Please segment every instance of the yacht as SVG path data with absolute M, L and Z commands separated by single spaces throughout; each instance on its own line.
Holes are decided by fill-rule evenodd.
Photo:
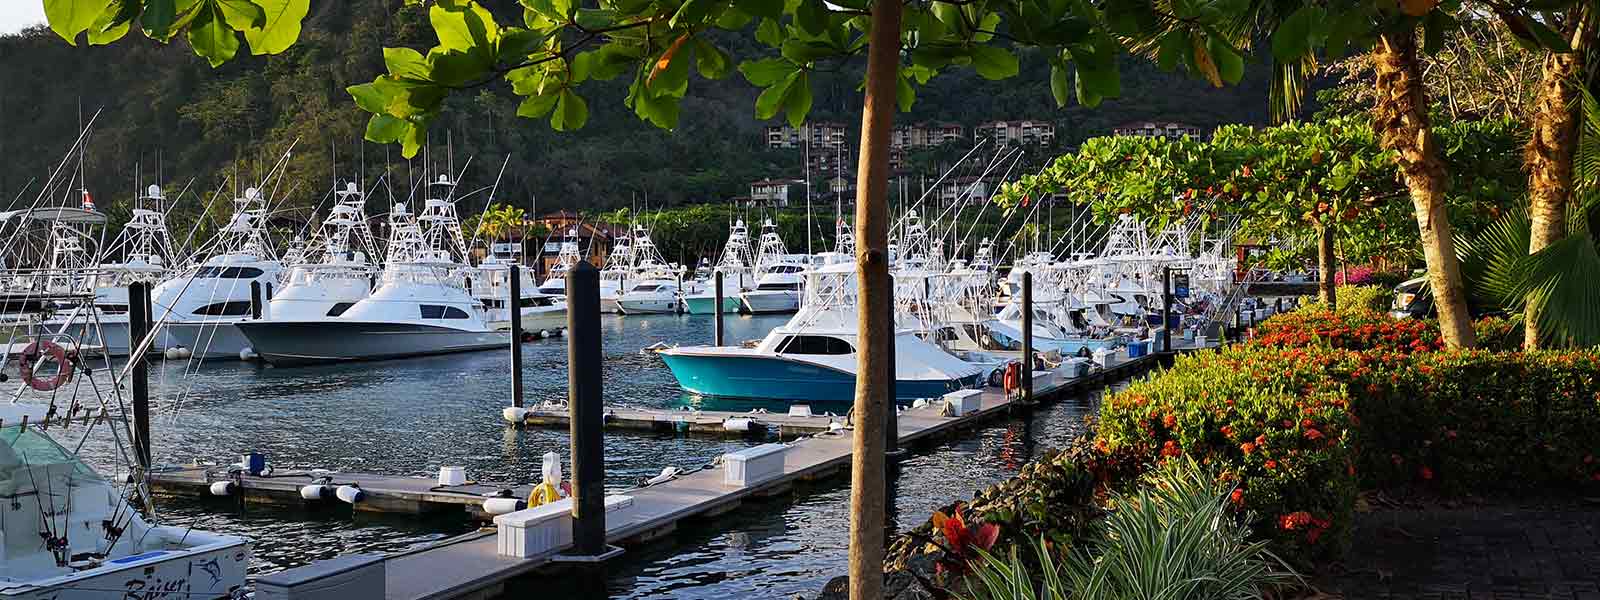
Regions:
M 844 262 L 809 272 L 804 306 L 788 323 L 774 329 L 755 346 L 705 346 L 665 348 L 658 351 L 683 388 L 692 393 L 713 396 L 819 402 L 848 402 L 855 396 L 858 334 L 854 292 L 855 266 Z M 897 328 L 895 339 L 895 395 L 902 400 L 937 397 L 954 390 L 982 385 L 983 369 L 963 361 L 907 331 Z
M 187 348 L 195 359 L 238 359 L 251 344 L 236 325 L 252 316 L 256 309 L 253 304 L 252 283 L 260 284 L 263 304 L 270 299 L 283 271 L 281 263 L 272 253 L 265 222 L 265 201 L 257 188 L 248 188 L 242 197 L 235 198 L 233 214 L 214 242 L 216 253 L 201 263 L 156 286 L 152 292 L 153 315 L 164 336 L 157 341 L 160 349 Z
M 665 314 L 678 312 L 680 305 L 681 272 L 676 265 L 667 264 L 651 239 L 648 230 L 642 226 L 636 226 L 632 236 L 633 270 L 635 274 L 632 285 L 615 298 L 618 310 L 621 314 Z
M 785 313 L 794 312 L 799 309 L 809 257 L 789 255 L 773 221 L 769 219 L 764 222 L 755 265 L 755 286 L 751 290 L 743 292 L 740 297 L 746 311 L 753 314 Z
M 378 253 L 376 241 L 367 221 L 364 195 L 353 181 L 336 192 L 337 202 L 308 247 L 298 254 L 300 259 L 289 267 L 284 288 L 273 295 L 261 319 L 306 320 L 339 317 L 356 303 L 370 295 L 376 271 L 373 261 Z
M 517 264 L 520 247 L 515 245 L 490 244 L 491 252 L 468 279 L 472 294 L 487 309 L 487 319 L 491 328 L 509 330 L 511 326 L 509 309 L 511 265 Z M 522 330 L 535 331 L 566 328 L 567 314 L 564 295 L 547 294 L 533 283 L 532 269 L 520 268 L 518 272 L 520 296 L 518 302 Z M 496 251 L 497 248 L 509 251 Z
M 632 238 L 628 233 L 616 237 L 612 248 L 600 273 L 600 295 L 602 312 L 616 314 L 621 312 L 618 302 L 618 297 L 630 288 L 634 277 L 635 255 Z
M 556 263 L 551 266 L 547 277 L 538 287 L 539 293 L 549 296 L 566 296 L 565 282 L 568 271 L 583 258 L 581 253 L 577 231 L 574 227 L 568 230 L 565 236 L 559 243 Z
M 377 289 L 334 319 L 280 320 L 241 323 L 239 327 L 251 341 L 255 353 L 273 365 L 288 366 L 314 363 L 386 359 L 507 347 L 510 340 L 509 332 L 492 327 L 488 308 L 470 292 L 466 279 L 472 271 L 464 265 L 465 244 L 453 201 L 454 183 L 444 175 L 429 185 L 436 197 L 429 198 L 413 224 L 403 204 L 391 211 L 391 245 Z
M 748 232 L 743 220 L 737 220 L 730 228 L 729 237 L 715 266 L 711 270 L 724 276 L 723 299 L 723 312 L 738 312 L 743 306 L 741 294 L 753 287 L 755 282 L 751 269 L 753 261 L 750 251 Z M 707 281 L 701 291 L 684 295 L 683 302 L 688 313 L 695 314 L 711 314 L 715 312 L 716 296 L 715 281 Z

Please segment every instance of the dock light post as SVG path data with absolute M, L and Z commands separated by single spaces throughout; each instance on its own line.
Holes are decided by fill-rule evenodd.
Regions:
M 129 311 L 129 333 L 133 424 L 134 450 L 140 468 L 148 472 L 151 465 L 150 414 L 148 380 L 148 364 L 144 359 L 144 342 L 151 329 L 150 322 L 151 307 L 148 283 L 136 282 L 128 285 Z
M 715 304 L 714 311 L 714 346 L 724 346 L 724 273 L 720 270 L 716 270 L 714 277 Z
M 509 266 L 509 297 L 508 301 L 511 336 L 510 344 L 511 366 L 512 406 L 520 408 L 524 406 L 524 393 L 522 371 L 522 330 L 520 310 L 521 306 L 520 271 L 519 265 L 513 264 Z
M 582 556 L 598 556 L 607 553 L 604 499 L 602 353 L 601 341 L 599 271 L 587 261 L 580 261 L 568 272 L 566 285 L 568 301 L 569 412 L 573 475 L 573 553 Z
M 1163 303 L 1162 316 L 1163 320 L 1161 349 L 1165 352 L 1172 352 L 1171 339 L 1172 320 L 1171 309 L 1174 298 L 1187 298 L 1189 294 L 1189 281 L 1187 269 L 1163 266 Z M 1175 280 L 1174 273 L 1178 274 Z
M 1033 402 L 1033 318 L 1032 291 L 1033 287 L 1031 271 L 1024 271 L 1022 279 L 1022 351 L 1021 396 L 1024 402 Z

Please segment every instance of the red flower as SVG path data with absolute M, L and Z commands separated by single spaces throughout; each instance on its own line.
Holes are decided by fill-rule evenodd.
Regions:
M 1254 443 L 1259 446 L 1265 446 L 1267 441 L 1264 433 L 1260 435 L 1258 435 Z
M 1271 470 L 1276 469 L 1278 465 L 1276 461 L 1270 459 L 1265 462 L 1264 466 L 1266 469 Z
M 1324 436 L 1320 430 L 1314 429 L 1307 429 L 1303 435 L 1309 440 L 1318 440 L 1323 438 Z
M 1181 454 L 1181 450 L 1175 441 L 1169 440 L 1163 446 L 1161 453 L 1162 457 L 1174 457 Z
M 1301 425 L 1308 428 L 1313 426 L 1314 422 L 1308 418 L 1301 421 Z
M 1250 454 L 1254 452 L 1256 445 L 1250 442 L 1246 442 L 1241 444 L 1240 448 L 1244 454 Z
M 1232 502 L 1236 505 L 1243 505 L 1243 493 L 1242 489 L 1236 488 L 1231 492 L 1230 497 Z
M 1424 480 L 1431 480 L 1433 477 L 1433 473 L 1430 468 L 1426 466 L 1422 466 L 1419 470 L 1420 477 Z
M 1170 429 L 1174 427 L 1176 423 L 1176 419 L 1174 415 L 1170 414 L 1164 415 L 1163 422 L 1164 426 Z
M 1221 433 L 1226 437 L 1230 439 L 1233 438 L 1233 429 L 1229 426 L 1225 425 L 1221 427 Z

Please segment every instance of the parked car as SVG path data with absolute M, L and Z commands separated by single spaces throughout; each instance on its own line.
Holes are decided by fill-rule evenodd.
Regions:
M 1418 277 L 1403 282 L 1394 287 L 1394 298 L 1389 315 L 1397 319 L 1416 318 L 1434 318 L 1438 315 L 1431 296 L 1431 288 L 1426 277 Z M 1483 304 L 1477 301 L 1468 293 L 1468 307 L 1470 316 L 1474 319 L 1487 316 L 1504 314 L 1504 310 L 1497 306 Z

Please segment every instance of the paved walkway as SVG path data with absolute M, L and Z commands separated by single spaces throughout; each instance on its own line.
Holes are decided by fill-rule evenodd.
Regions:
M 1536 504 L 1499 501 L 1473 506 L 1388 507 L 1357 514 L 1353 546 L 1345 561 L 1317 578 L 1316 585 L 1325 593 L 1351 599 L 1380 599 L 1393 598 L 1494 600 L 1531 599 L 1600 600 L 1600 503 L 1578 501 Z

